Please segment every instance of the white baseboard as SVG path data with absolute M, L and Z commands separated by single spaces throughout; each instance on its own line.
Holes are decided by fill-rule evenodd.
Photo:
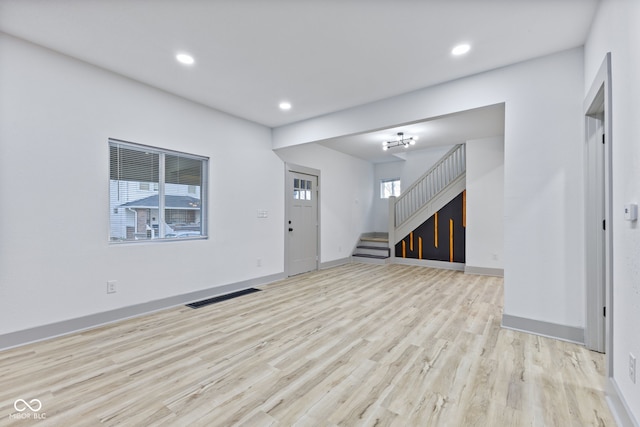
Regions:
M 276 274 L 211 288 L 138 304 L 58 322 L 0 335 L 0 351 L 19 346 L 93 328 L 129 318 L 136 317 L 172 307 L 185 304 L 204 299 L 223 295 L 253 287 L 267 284 L 285 278 L 284 273 Z
M 477 267 L 465 265 L 464 270 L 465 274 L 481 275 L 488 276 L 504 277 L 504 269 L 494 268 Z
M 608 378 L 606 385 L 606 400 L 618 426 L 623 427 L 640 427 L 640 423 L 638 421 L 633 415 L 630 409 L 622 395 L 616 381 L 612 378 Z
M 394 257 L 390 258 L 390 264 L 396 264 L 428 267 L 460 271 L 464 271 L 465 264 L 461 263 L 455 263 L 443 261 L 428 260 L 424 260 L 409 258 Z
M 342 265 L 347 264 L 351 262 L 351 258 L 349 257 L 345 257 L 347 258 L 343 258 L 335 260 L 320 263 L 319 269 L 321 270 L 339 266 Z
M 506 314 L 502 315 L 502 327 L 518 331 L 547 337 L 584 345 L 584 330 L 583 328 L 557 324 L 543 321 L 519 317 Z

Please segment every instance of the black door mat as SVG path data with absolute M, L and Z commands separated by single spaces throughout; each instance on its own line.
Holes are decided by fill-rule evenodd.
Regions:
M 243 290 L 224 295 L 203 300 L 191 303 L 185 305 L 192 308 L 198 308 L 209 305 L 219 302 L 235 298 L 243 295 L 250 294 L 255 292 L 262 291 L 260 289 L 252 288 L 247 289 Z

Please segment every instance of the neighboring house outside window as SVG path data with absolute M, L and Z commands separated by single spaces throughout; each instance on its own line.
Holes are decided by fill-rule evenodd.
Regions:
M 380 185 L 380 198 L 386 199 L 392 196 L 398 197 L 401 193 L 400 179 L 398 178 L 391 179 L 381 180 Z

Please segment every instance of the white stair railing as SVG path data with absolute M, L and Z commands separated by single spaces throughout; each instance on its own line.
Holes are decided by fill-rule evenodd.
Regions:
M 411 186 L 396 199 L 394 208 L 395 216 L 395 226 L 399 227 L 421 209 L 424 205 L 452 182 L 466 171 L 466 156 L 465 144 L 460 144 L 455 146 L 448 152 L 433 166 Z

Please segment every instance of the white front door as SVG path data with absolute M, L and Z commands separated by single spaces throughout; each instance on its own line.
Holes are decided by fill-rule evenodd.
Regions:
M 287 189 L 289 206 L 287 223 L 288 253 L 288 275 L 290 276 L 318 269 L 318 176 L 289 171 Z

